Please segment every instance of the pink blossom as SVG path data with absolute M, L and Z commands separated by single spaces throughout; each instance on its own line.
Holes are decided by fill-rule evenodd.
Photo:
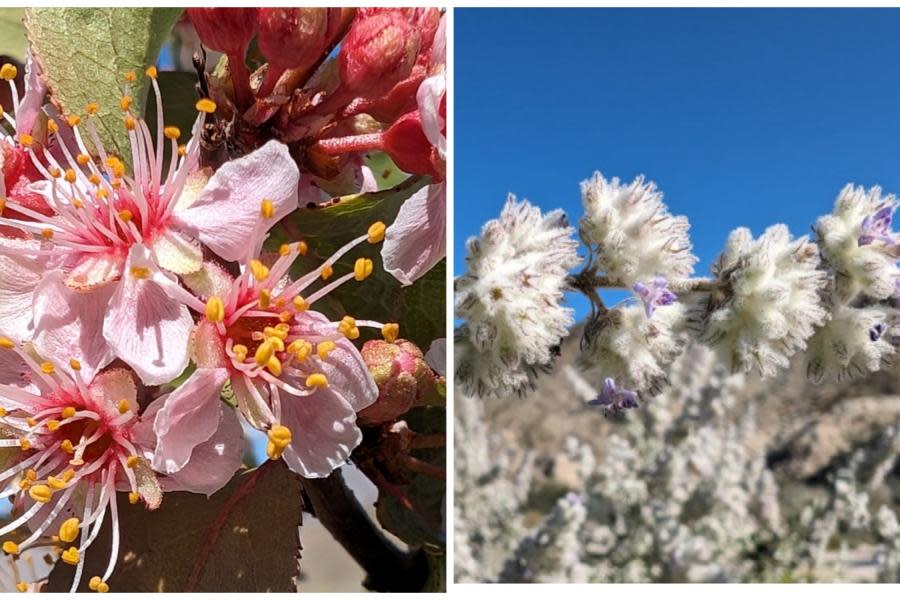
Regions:
M 207 263 L 202 275 L 185 278 L 194 295 L 174 285 L 165 288 L 172 294 L 183 294 L 185 303 L 202 315 L 192 335 L 192 356 L 198 368 L 185 383 L 168 396 L 155 418 L 154 428 L 158 438 L 153 466 L 166 473 L 178 473 L 190 459 L 192 449 L 219 430 L 220 392 L 229 380 L 239 412 L 250 425 L 268 434 L 268 456 L 273 459 L 283 458 L 291 469 L 305 477 L 325 477 L 346 461 L 363 436 L 356 423 L 356 414 L 374 402 L 379 392 L 353 340 L 359 336 L 359 327 L 379 327 L 387 337 L 396 338 L 397 326 L 348 317 L 334 322 L 310 307 L 350 280 L 363 281 L 374 269 L 370 259 L 356 259 L 353 271 L 331 280 L 335 263 L 359 244 L 381 242 L 385 225 L 376 223 L 363 235 L 347 243 L 318 268 L 292 281 L 287 275 L 296 258 L 308 250 L 303 242 L 282 246 L 277 259 L 269 267 L 257 258 L 245 263 L 236 279 L 213 263 Z M 300 295 L 320 281 L 329 281 L 306 296 Z
M 49 216 L 11 200 L 6 204 L 23 218 L 0 218 L 0 225 L 16 228 L 40 242 L 39 246 L 19 249 L 19 261 L 44 259 L 49 267 L 64 272 L 63 283 L 80 294 L 66 296 L 60 289 L 48 295 L 62 302 L 110 303 L 100 329 L 112 353 L 130 365 L 147 385 L 166 383 L 179 375 L 187 365 L 187 340 L 193 323 L 185 305 L 161 292 L 158 281 L 199 271 L 203 257 L 201 243 L 226 260 L 240 260 L 258 251 L 270 227 L 297 207 L 298 168 L 284 145 L 274 140 L 248 155 L 225 164 L 208 180 L 199 168 L 199 135 L 214 104 L 207 99 L 197 102 L 198 114 L 188 144 L 179 147 L 180 130 L 165 126 L 155 68 L 148 71 L 156 102 L 158 128 L 153 136 L 145 121 L 133 116 L 127 87 L 122 103 L 131 149 L 133 174 L 128 176 L 123 162 L 105 151 L 92 120 L 98 106 L 88 106 L 87 118 L 68 117 L 75 148 L 62 137 L 60 124 L 49 121 L 59 153 L 24 144 L 33 164 L 45 179 L 39 186 L 52 212 Z M 46 316 L 66 311 L 68 307 L 46 302 L 36 305 L 34 316 L 48 339 L 60 339 L 82 330 L 68 320 L 64 331 L 60 320 Z M 45 343 L 41 351 L 63 363 L 70 348 Z M 87 362 L 94 369 L 102 367 L 104 352 L 96 348 Z M 84 143 L 83 132 L 92 140 L 100 162 L 96 163 Z M 166 170 L 161 149 L 168 143 L 171 156 Z M 151 264 L 166 272 L 145 276 Z

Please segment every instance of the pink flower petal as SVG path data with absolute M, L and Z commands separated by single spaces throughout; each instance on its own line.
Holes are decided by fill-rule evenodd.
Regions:
M 210 438 L 193 449 L 189 462 L 180 470 L 161 480 L 162 490 L 167 491 L 174 491 L 178 490 L 211 495 L 227 484 L 241 466 L 244 448 L 243 431 L 235 411 L 220 401 L 220 419 L 218 428 Z
M 186 381 L 173 392 L 167 395 L 163 404 L 156 414 L 153 427 L 157 440 L 152 463 L 154 469 L 167 474 L 172 474 L 184 468 L 196 447 L 210 439 L 220 425 L 221 411 L 220 392 L 229 375 L 226 369 L 200 369 L 196 370 Z
M 299 185 L 299 206 L 306 207 L 317 205 L 345 195 L 378 191 L 377 184 L 374 174 L 370 168 L 364 164 L 362 158 L 358 155 L 354 155 L 347 162 L 338 175 L 330 180 L 326 180 L 309 175 L 301 177 Z
M 445 75 L 441 74 L 424 79 L 417 92 L 417 102 L 423 130 L 427 139 L 438 151 L 442 160 L 446 154 L 445 119 L 441 112 L 441 104 L 444 98 L 446 89 Z
M 164 269 L 177 274 L 182 275 L 196 272 L 201 268 L 203 256 L 200 244 L 184 235 L 173 230 L 166 230 L 153 241 L 149 247 L 157 265 Z
M 46 274 L 34 292 L 34 331 L 33 344 L 39 355 L 55 363 L 59 367 L 70 372 L 69 359 L 77 359 L 81 364 L 83 378 L 90 382 L 96 374 L 113 360 L 114 354 L 103 336 L 98 334 L 102 329 L 104 316 L 113 292 L 113 286 L 105 286 L 90 292 L 83 293 L 75 292 L 65 285 L 65 275 L 57 269 Z
M 136 385 L 133 376 L 127 369 L 112 369 L 99 374 L 90 384 L 89 389 L 98 409 L 114 419 L 122 415 L 117 408 L 121 400 L 126 400 L 133 411 L 138 410 Z
M 146 248 L 136 244 L 132 249 L 122 278 L 110 302 L 110 307 L 103 324 L 103 335 L 118 356 L 136 371 L 146 385 L 156 385 L 167 383 L 182 373 L 188 363 L 188 344 L 193 320 L 186 306 L 171 296 L 162 284 L 174 284 L 168 276 L 154 269 Z M 135 277 L 133 269 L 147 269 L 153 274 L 147 278 Z
M 292 470 L 304 477 L 311 478 L 327 477 L 332 471 L 346 462 L 353 450 L 362 441 L 362 434 L 356 423 L 356 414 L 352 407 L 330 388 L 316 390 L 311 396 L 300 398 L 287 396 L 282 398 L 282 423 L 292 431 L 292 443 L 285 451 L 283 456 L 286 463 Z
M 15 112 L 16 128 L 16 134 L 31 134 L 36 120 L 40 112 L 46 91 L 46 86 L 37 63 L 33 58 L 30 50 L 26 53 L 25 72 L 25 92 Z
M 446 190 L 444 182 L 428 186 L 418 191 L 403 204 L 394 223 L 387 229 L 382 254 L 385 269 L 404 285 L 410 285 L 437 264 L 445 255 L 446 247 Z
M 123 257 L 115 254 L 90 254 L 82 258 L 70 269 L 66 284 L 73 289 L 81 291 L 88 291 L 115 281 L 121 277 L 123 265 L 125 261 Z
M 32 327 L 32 315 L 33 293 L 41 278 L 44 268 L 44 262 L 34 257 L 29 253 L 39 249 L 40 244 L 32 241 L 0 237 L 0 334 L 19 342 L 30 338 Z
M 256 253 L 269 228 L 297 207 L 299 171 L 285 144 L 273 140 L 246 156 L 226 163 L 213 176 L 196 202 L 176 212 L 175 216 L 186 231 L 209 247 L 215 253 L 226 260 L 235 261 Z M 260 211 L 263 200 L 271 200 L 274 210 L 274 217 L 263 220 Z
M 441 338 L 433 341 L 425 357 L 427 364 L 435 371 L 442 376 L 446 375 L 447 360 L 446 355 L 446 338 Z

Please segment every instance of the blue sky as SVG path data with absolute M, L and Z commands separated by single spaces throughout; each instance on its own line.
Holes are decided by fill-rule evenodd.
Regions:
M 900 192 L 900 48 L 895 40 L 900 29 L 900 10 L 673 10 L 669 9 L 509 10 L 455 10 L 455 245 L 457 274 L 463 270 L 464 243 L 487 220 L 497 215 L 509 191 L 546 209 L 563 207 L 575 222 L 580 215 L 579 183 L 595 170 L 629 180 L 642 173 L 658 183 L 672 212 L 689 216 L 699 273 L 705 275 L 731 229 L 745 224 L 757 235 L 770 223 L 785 222 L 795 234 L 806 234 L 817 216 L 830 211 L 836 194 L 847 182 L 881 186 L 887 191 Z M 587 308 L 585 302 L 575 301 L 581 316 Z

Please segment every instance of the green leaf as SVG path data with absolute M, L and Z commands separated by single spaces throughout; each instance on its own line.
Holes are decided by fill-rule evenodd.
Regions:
M 87 103 L 96 102 L 100 105 L 97 129 L 106 148 L 130 161 L 128 139 L 118 104 L 122 94 L 125 73 L 132 70 L 139 74 L 156 61 L 162 44 L 183 9 L 177 8 L 31 8 L 26 11 L 25 24 L 33 49 L 46 77 L 52 98 L 64 113 L 83 114 Z M 141 77 L 132 92 L 135 113 L 143 114 L 148 82 L 146 77 Z
M 374 152 L 365 156 L 365 163 L 372 171 L 376 181 L 379 190 L 384 190 L 400 184 L 408 175 L 401 171 L 387 154 L 383 152 Z
M 139 505 L 130 505 L 125 494 L 118 494 L 119 525 L 122 537 L 117 567 L 109 583 L 112 592 L 296 592 L 295 579 L 299 572 L 301 505 L 300 479 L 279 460 L 238 476 L 209 499 L 199 494 L 175 492 L 165 494 L 160 509 L 151 512 Z M 108 519 L 100 535 L 83 555 L 85 569 L 79 591 L 86 591 L 90 577 L 104 572 L 110 554 L 111 530 Z M 47 591 L 69 591 L 75 568 L 60 561 L 51 573 Z
M 376 514 L 382 526 L 408 544 L 414 547 L 425 545 L 441 547 L 445 546 L 445 507 L 446 479 L 422 473 L 416 473 L 409 471 L 410 483 L 403 487 L 403 491 L 412 503 L 413 510 L 408 509 L 395 495 L 381 490 L 376 506 Z M 413 409 L 403 416 L 410 429 L 421 434 L 443 434 L 446 430 L 446 411 L 439 407 L 421 407 Z M 419 449 L 411 451 L 412 456 L 439 469 L 444 469 L 446 465 L 446 446 L 437 448 Z
M 412 340 L 426 351 L 433 340 L 445 336 L 446 261 L 440 263 L 412 286 L 404 287 L 383 269 L 380 255 L 381 245 L 362 244 L 350 252 L 334 265 L 335 278 L 352 271 L 356 258 L 369 257 L 376 266 L 373 275 L 362 282 L 350 281 L 316 303 L 316 309 L 335 319 L 350 315 L 356 318 L 400 323 L 400 337 Z M 295 262 L 293 275 L 298 276 L 316 268 L 344 244 L 365 233 L 372 223 L 380 220 L 389 225 L 393 222 L 403 202 L 427 183 L 427 179 L 409 178 L 403 183 L 388 190 L 343 198 L 324 207 L 300 209 L 274 229 L 268 247 L 276 250 L 280 244 L 302 238 L 309 244 L 309 253 Z M 380 337 L 380 332 L 364 328 L 362 340 Z M 296 238 L 288 232 L 297 231 Z
M 12 57 L 24 64 L 27 45 L 27 40 L 25 36 L 25 29 L 22 20 L 26 9 L 18 8 L 2 8 L 0 11 L 0 54 Z

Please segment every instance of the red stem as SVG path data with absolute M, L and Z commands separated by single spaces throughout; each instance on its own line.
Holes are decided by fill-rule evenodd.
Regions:
M 355 152 L 364 152 L 374 150 L 381 150 L 383 146 L 383 134 L 379 133 L 371 133 L 351 136 L 321 139 L 314 145 L 315 149 L 323 152 L 328 155 L 337 155 Z
M 240 53 L 228 54 L 228 64 L 231 74 L 232 81 L 234 86 L 235 101 L 241 112 L 245 109 L 252 103 L 252 95 L 249 82 L 249 73 L 244 60 L 246 53 L 246 47 Z

